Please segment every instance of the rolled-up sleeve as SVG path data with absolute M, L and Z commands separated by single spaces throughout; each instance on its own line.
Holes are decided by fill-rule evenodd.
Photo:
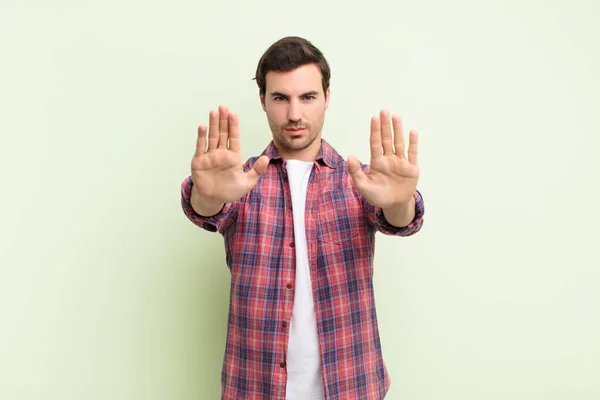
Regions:
M 193 182 L 191 176 L 189 176 L 182 182 L 181 189 L 181 205 L 184 213 L 189 220 L 196 225 L 210 232 L 218 232 L 222 233 L 234 220 L 239 202 L 230 203 L 226 203 L 219 213 L 213 216 L 207 217 L 199 215 L 193 208 L 191 204 L 191 197 Z
M 415 191 L 414 197 L 415 199 L 415 215 L 412 222 L 405 227 L 397 227 L 390 224 L 385 218 L 383 211 L 380 207 L 375 207 L 363 199 L 365 214 L 369 222 L 375 230 L 387 235 L 402 236 L 409 236 L 418 232 L 421 228 L 423 224 L 424 206 L 423 197 L 419 191 Z

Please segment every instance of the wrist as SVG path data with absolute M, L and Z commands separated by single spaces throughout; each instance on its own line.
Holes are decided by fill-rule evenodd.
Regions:
M 416 201 L 414 195 L 407 202 L 399 203 L 394 204 L 388 207 L 382 208 L 384 216 L 389 223 L 397 227 L 404 227 L 408 225 L 413 221 L 415 214 L 416 205 Z
M 220 212 L 223 207 L 225 203 L 220 200 L 203 196 L 198 193 L 192 185 L 192 191 L 190 201 L 192 207 L 199 215 L 208 217 L 215 215 Z

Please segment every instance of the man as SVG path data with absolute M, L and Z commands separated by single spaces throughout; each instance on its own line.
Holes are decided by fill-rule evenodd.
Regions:
M 240 149 L 240 129 L 237 115 L 224 106 L 210 112 L 208 129 L 203 125 L 199 126 L 196 152 L 191 162 L 191 175 L 182 183 L 182 206 L 186 216 L 195 224 L 209 231 L 217 231 L 224 236 L 227 264 L 231 274 L 230 303 L 226 347 L 222 373 L 222 399 L 279 399 L 284 400 L 383 399 L 391 385 L 381 353 L 372 282 L 375 233 L 402 236 L 412 235 L 422 227 L 424 208 L 422 198 L 416 188 L 419 175 L 417 163 L 417 133 L 411 130 L 407 156 L 400 118 L 383 111 L 371 120 L 371 161 L 369 167 L 350 156 L 347 162 L 320 136 L 330 96 L 330 69 L 322 53 L 304 38 L 286 37 L 273 44 L 260 59 L 256 73 L 261 103 L 274 138 L 260 157 L 253 157 L 242 164 Z

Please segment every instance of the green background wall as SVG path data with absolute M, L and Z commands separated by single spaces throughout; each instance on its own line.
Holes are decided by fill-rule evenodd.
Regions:
M 332 67 L 332 99 L 323 134 L 344 156 L 353 154 L 368 163 L 369 118 L 384 107 L 403 115 L 406 126 L 420 130 L 421 189 L 426 201 L 426 223 L 418 235 L 403 239 L 378 236 L 375 281 L 384 356 L 393 382 L 389 400 L 590 400 L 600 398 L 600 333 L 599 178 L 599 9 L 596 1 L 364 1 L 330 2 L 232 1 L 1 1 L 0 10 L 0 399 L 121 400 L 218 399 L 229 289 L 221 236 L 201 231 L 186 220 L 179 206 L 179 186 L 188 173 L 198 124 L 208 122 L 208 111 L 223 102 L 240 113 L 244 159 L 260 152 L 271 138 L 252 78 L 260 55 L 274 41 L 285 35 L 303 35 L 323 50 Z

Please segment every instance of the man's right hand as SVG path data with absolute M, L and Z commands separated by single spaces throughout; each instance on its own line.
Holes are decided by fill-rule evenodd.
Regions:
M 239 119 L 237 115 L 222 104 L 218 109 L 210 111 L 207 146 L 207 129 L 205 125 L 199 125 L 196 151 L 191 163 L 193 186 L 191 202 L 192 206 L 197 213 L 204 216 L 211 216 L 216 214 L 220 211 L 224 204 L 238 200 L 248 193 L 257 183 L 260 176 L 264 174 L 269 162 L 268 157 L 262 156 L 256 160 L 252 169 L 244 173 L 240 147 Z

